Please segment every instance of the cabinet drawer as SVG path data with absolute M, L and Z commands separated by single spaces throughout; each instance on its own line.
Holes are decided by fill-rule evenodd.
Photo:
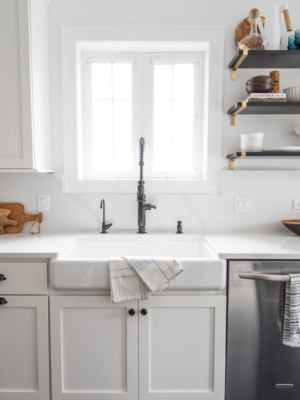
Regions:
M 48 291 L 47 286 L 47 262 L 0 262 L 0 274 L 7 278 L 4 280 L 0 280 L 0 294 L 47 294 Z M 4 279 L 0 275 L 0 279 Z

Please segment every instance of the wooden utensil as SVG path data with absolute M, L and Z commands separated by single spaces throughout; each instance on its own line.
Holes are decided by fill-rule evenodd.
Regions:
M 279 71 L 271 71 L 269 75 L 270 75 L 270 77 L 274 78 L 272 93 L 278 93 L 279 91 L 280 78 L 280 74 Z
M 2 208 L 0 208 L 0 234 L 3 234 L 4 232 L 4 227 L 8 225 L 17 225 L 18 223 L 19 222 L 15 220 L 11 220 L 6 217 L 11 214 L 11 210 Z
M 13 222 L 13 220 L 17 222 L 17 224 L 9 225 L 4 226 L 3 229 L 4 233 L 18 233 L 22 231 L 24 222 L 31 221 L 36 221 L 37 219 L 37 222 L 41 223 L 43 219 L 42 213 L 41 213 L 34 215 L 28 215 L 24 213 L 24 207 L 22 204 L 18 203 L 0 203 L 0 209 L 4 209 L 12 212 L 8 214 L 9 216 L 8 220 Z M 0 229 L 0 234 L 3 233 Z

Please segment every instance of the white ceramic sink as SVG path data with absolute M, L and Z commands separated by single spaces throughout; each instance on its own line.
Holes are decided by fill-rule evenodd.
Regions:
M 226 264 L 224 260 L 220 260 L 217 255 L 200 235 L 115 235 L 110 233 L 106 235 L 81 235 L 74 244 L 56 259 L 50 261 L 50 286 L 58 290 L 109 290 L 108 269 L 108 257 L 135 256 L 164 257 L 172 257 L 177 259 L 183 264 L 184 272 L 170 284 L 166 290 L 222 290 L 226 285 Z

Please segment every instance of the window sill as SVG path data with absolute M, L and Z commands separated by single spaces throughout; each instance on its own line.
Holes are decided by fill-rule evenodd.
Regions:
M 145 190 L 146 194 L 174 194 L 183 193 L 187 194 L 192 193 L 220 193 L 219 171 L 215 171 L 214 179 L 208 180 L 194 179 L 186 180 L 172 180 L 168 179 L 154 180 L 145 178 Z M 135 194 L 137 191 L 138 177 L 135 179 L 109 180 L 73 180 L 70 176 L 67 180 L 65 175 L 64 182 L 65 193 L 88 193 L 125 194 Z

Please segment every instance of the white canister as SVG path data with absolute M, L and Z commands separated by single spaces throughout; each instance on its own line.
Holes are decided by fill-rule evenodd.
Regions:
M 243 134 L 239 135 L 241 136 L 240 145 L 242 151 L 254 152 L 258 152 L 262 150 L 263 148 L 263 136 L 264 136 L 263 132 L 259 132 L 257 133 Z

